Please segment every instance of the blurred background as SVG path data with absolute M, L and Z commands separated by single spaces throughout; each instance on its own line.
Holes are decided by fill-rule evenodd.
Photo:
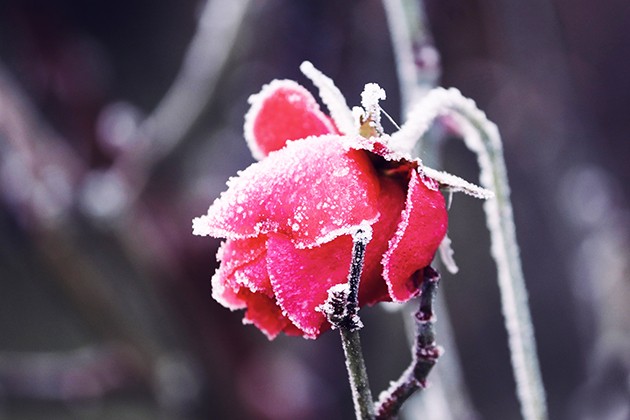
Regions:
M 329 332 L 316 341 L 283 336 L 270 343 L 255 327 L 241 325 L 242 313 L 231 313 L 209 297 L 218 240 L 191 236 L 191 218 L 203 214 L 231 176 L 253 162 L 241 133 L 248 97 L 274 78 L 292 78 L 314 91 L 297 67 L 308 59 L 335 81 L 352 105 L 357 105 L 364 83 L 377 81 L 389 94 L 382 106 L 398 121 L 402 121 L 394 55 L 381 1 L 197 0 L 161 1 L 3 0 L 0 9 L 0 419 L 348 419 L 354 417 L 339 336 Z M 630 117 L 630 4 L 625 1 L 551 1 L 427 0 L 425 4 L 434 44 L 441 56 L 441 86 L 457 87 L 483 109 L 502 131 L 517 228 L 551 419 L 630 419 Z M 447 353 L 430 378 L 431 389 L 407 405 L 406 418 L 463 419 L 519 419 L 496 280 L 481 202 L 458 195 L 451 208 L 450 230 L 460 274 L 443 275 L 439 341 Z M 410 363 L 403 313 L 382 306 L 362 310 L 364 352 L 375 396 Z M 458 139 L 448 139 L 443 146 L 443 168 L 473 182 L 479 177 L 475 158 Z

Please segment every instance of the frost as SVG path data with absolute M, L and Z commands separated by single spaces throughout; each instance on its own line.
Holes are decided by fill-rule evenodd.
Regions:
M 373 222 L 378 217 L 377 204 L 379 186 L 367 155 L 353 150 L 348 152 L 341 146 L 337 135 L 325 135 L 291 142 L 282 149 L 271 153 L 263 160 L 250 166 L 228 182 L 228 188 L 211 206 L 207 215 L 207 230 L 200 226 L 198 233 L 233 239 L 240 239 L 273 232 L 288 234 L 294 241 L 295 245 L 301 248 L 310 248 L 321 243 L 322 237 L 333 239 L 330 235 L 340 229 L 356 226 L 364 221 Z M 299 223 L 297 231 L 293 223 Z M 317 223 L 323 219 L 323 226 Z M 332 176 L 336 172 L 342 176 Z M 244 210 L 238 211 L 239 205 Z
M 308 77 L 319 90 L 320 97 L 329 110 L 331 116 L 339 130 L 344 134 L 351 134 L 355 132 L 355 126 L 352 112 L 348 106 L 346 101 L 343 95 L 330 78 L 314 67 L 312 63 L 305 61 L 300 65 L 300 69 L 305 76 Z
M 379 134 L 383 133 L 381 122 L 379 100 L 386 100 L 386 92 L 377 83 L 367 83 L 361 95 L 361 103 L 365 111 L 365 113 L 370 120 L 370 124 Z
M 207 216 L 202 216 L 198 217 L 195 217 L 192 222 L 193 228 L 193 235 L 202 236 L 207 236 L 211 235 L 211 231 Z
M 333 172 L 333 176 L 339 177 L 343 177 L 348 175 L 349 173 L 349 168 L 345 167 L 340 167 L 342 168 L 338 168 Z
M 350 295 L 350 285 L 347 283 L 340 283 L 332 286 L 328 289 L 326 301 L 315 308 L 315 311 L 319 312 L 325 315 L 327 319 L 331 322 L 333 330 L 337 327 L 335 321 L 339 321 L 346 313 L 347 302 Z
M 372 239 L 373 234 L 373 230 L 370 225 L 366 223 L 362 223 L 354 232 L 352 235 L 354 241 L 362 243 L 363 245 L 367 245 Z

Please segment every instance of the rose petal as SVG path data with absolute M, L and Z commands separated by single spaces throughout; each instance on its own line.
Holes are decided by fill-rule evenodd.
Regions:
M 245 300 L 239 294 L 240 287 L 235 287 L 227 284 L 227 276 L 220 266 L 216 271 L 211 280 L 212 290 L 212 297 L 219 303 L 225 307 L 233 311 L 239 309 L 246 308 L 247 304 Z
M 288 140 L 295 140 L 318 135 L 338 133 L 329 117 L 325 115 L 312 95 L 303 87 L 291 80 L 275 80 L 264 86 L 260 93 L 251 96 L 248 102 L 252 105 L 245 118 L 244 134 L 253 156 L 260 160 L 273 151 L 281 149 Z
M 262 235 L 260 237 L 236 240 L 227 240 L 221 247 L 217 255 L 218 260 L 220 260 L 225 279 L 224 282 L 235 290 L 239 290 L 243 286 L 254 292 L 260 292 L 272 297 L 273 295 L 267 272 L 266 263 L 266 236 Z
M 213 203 L 206 216 L 202 216 L 197 223 L 208 227 L 207 234 L 232 239 L 243 239 L 274 232 L 288 235 L 298 248 L 312 247 L 329 241 L 352 230 L 363 223 L 373 224 L 378 218 L 377 208 L 379 189 L 378 179 L 366 152 L 354 150 L 345 151 L 339 142 L 339 136 L 330 135 L 310 138 L 291 142 L 284 148 L 269 155 L 266 159 L 250 166 L 228 182 L 228 189 Z
M 261 294 L 256 293 L 252 293 L 247 296 L 247 310 L 243 319 L 243 324 L 253 324 L 258 328 L 271 340 L 275 338 L 278 334 L 290 324 L 289 320 L 283 315 L 281 310 L 273 299 Z
M 447 226 L 447 215 L 444 198 L 440 192 L 429 188 L 421 180 L 416 170 L 412 170 L 409 184 L 406 203 L 395 235 L 389 242 L 389 248 L 383 258 L 383 276 L 387 284 L 391 298 L 395 301 L 405 301 L 418 294 L 418 288 L 412 276 L 416 271 L 429 265 L 436 251 L 446 232 Z
M 223 268 L 227 274 L 232 274 L 234 270 L 247 264 L 250 263 L 266 253 L 266 236 L 262 235 L 261 236 L 252 238 L 232 240 L 228 240 L 222 243 L 217 253 L 217 260 L 222 262 Z
M 359 292 L 359 301 L 361 305 L 369 305 L 379 302 L 389 300 L 388 290 L 382 276 L 383 267 L 381 263 L 382 257 L 388 248 L 388 240 L 393 237 L 405 205 L 405 192 L 398 179 L 387 177 L 381 177 L 380 182 L 379 208 L 380 218 L 373 226 L 373 232 L 372 239 L 368 244 L 366 248 L 365 260 Z
M 338 238 L 331 242 L 312 249 L 299 249 L 295 247 L 290 239 L 283 235 L 270 235 L 268 242 L 267 264 L 272 286 L 278 303 L 289 320 L 304 332 L 304 336 L 310 338 L 316 338 L 324 329 L 328 328 L 324 315 L 315 309 L 326 301 L 328 289 L 332 286 L 346 281 L 351 261 L 352 239 L 348 234 Z

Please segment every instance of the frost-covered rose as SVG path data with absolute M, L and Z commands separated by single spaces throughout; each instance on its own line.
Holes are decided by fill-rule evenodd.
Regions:
M 355 133 L 341 133 L 334 122 L 321 111 L 316 101 L 308 91 L 293 81 L 275 80 L 250 98 L 251 108 L 246 117 L 245 136 L 255 158 L 261 159 L 228 181 L 228 188 L 210 207 L 207 214 L 193 220 L 194 234 L 226 238 L 218 253 L 220 266 L 212 279 L 213 297 L 229 309 L 246 309 L 244 323 L 252 323 L 272 339 L 281 332 L 315 338 L 329 326 L 323 314 L 316 309 L 325 302 L 330 286 L 346 282 L 352 254 L 352 232 L 361 226 L 370 225 L 374 234 L 367 247 L 359 294 L 360 305 L 392 300 L 402 302 L 418 294 L 421 270 L 430 263 L 447 230 L 447 213 L 444 199 L 437 182 L 426 175 L 420 162 L 404 158 L 388 148 L 386 136 L 368 136 L 371 126 L 369 120 L 356 125 Z

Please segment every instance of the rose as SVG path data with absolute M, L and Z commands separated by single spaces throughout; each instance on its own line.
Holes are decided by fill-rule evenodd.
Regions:
M 212 279 L 213 297 L 229 309 L 246 309 L 243 323 L 253 323 L 271 339 L 283 331 L 287 334 L 315 338 L 330 326 L 318 307 L 324 303 L 330 286 L 346 282 L 352 249 L 352 232 L 362 226 L 371 225 L 373 236 L 367 247 L 359 294 L 360 305 L 392 300 L 403 303 L 418 294 L 423 268 L 428 266 L 445 235 L 447 227 L 446 205 L 437 181 L 427 176 L 420 161 L 406 158 L 389 149 L 386 136 L 382 136 L 375 105 L 385 92 L 378 90 L 376 99 L 364 99 L 364 108 L 356 134 L 339 132 L 335 123 L 319 109 L 318 104 L 308 91 L 293 81 L 275 80 L 250 98 L 251 108 L 246 116 L 245 136 L 254 156 L 261 159 L 228 181 L 228 188 L 210 207 L 207 214 L 193 220 L 194 234 L 225 238 L 217 256 L 221 264 Z

